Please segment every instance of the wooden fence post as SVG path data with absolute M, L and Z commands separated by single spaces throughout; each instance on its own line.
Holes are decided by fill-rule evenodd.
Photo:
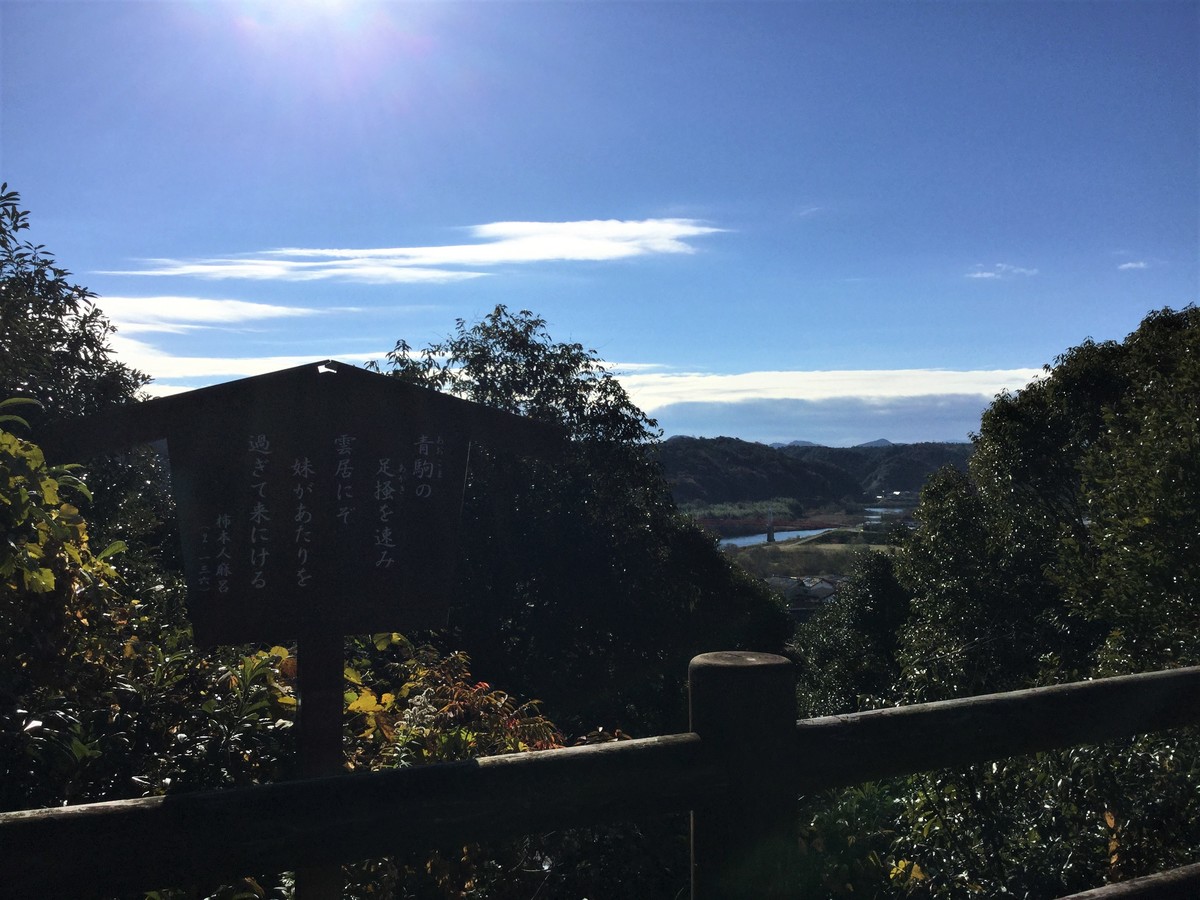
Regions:
M 333 776 L 345 773 L 342 740 L 343 720 L 344 648 L 342 635 L 336 630 L 308 630 L 298 641 L 299 732 L 298 739 L 300 777 L 307 779 Z M 340 900 L 343 894 L 343 877 L 340 863 L 320 866 L 299 868 L 296 873 L 296 900 Z
M 778 655 L 746 652 L 717 652 L 694 657 L 689 667 L 691 730 L 699 734 L 706 754 L 722 768 L 729 791 L 715 792 L 711 801 L 692 812 L 692 900 L 792 897 L 789 886 L 797 853 L 796 734 L 795 676 L 790 661 Z

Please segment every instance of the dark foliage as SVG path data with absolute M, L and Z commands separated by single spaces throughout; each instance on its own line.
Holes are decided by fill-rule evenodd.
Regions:
M 498 455 L 475 455 L 464 513 L 465 561 L 462 596 L 449 641 L 470 651 L 480 673 L 546 700 L 569 730 L 586 730 L 603 723 L 641 734 L 679 730 L 687 724 L 684 679 L 689 659 L 697 653 L 720 649 L 780 650 L 790 630 L 787 618 L 765 589 L 727 562 L 710 538 L 678 514 L 655 458 L 656 425 L 634 406 L 611 373 L 582 345 L 553 342 L 540 317 L 499 307 L 475 326 L 460 321 L 453 335 L 416 356 L 404 342 L 388 357 L 392 374 L 562 427 L 569 440 L 554 462 L 514 461 Z
M 899 639 L 909 612 L 909 595 L 895 579 L 892 557 L 875 551 L 862 551 L 856 558 L 852 573 L 840 587 L 836 597 L 799 628 L 790 649 L 800 662 L 798 677 L 799 711 L 803 718 L 852 712 L 880 704 L 890 695 L 900 671 L 896 654 Z

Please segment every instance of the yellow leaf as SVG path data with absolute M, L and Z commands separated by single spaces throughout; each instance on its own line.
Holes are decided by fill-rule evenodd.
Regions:
M 1104 821 L 1110 829 L 1116 829 L 1116 821 L 1115 817 L 1111 811 L 1106 810 L 1104 813 Z
M 53 479 L 46 477 L 40 478 L 40 486 L 45 503 L 55 505 L 60 502 L 57 490 L 57 482 Z
M 912 863 L 911 878 L 917 881 L 923 880 L 927 877 L 917 862 Z
M 269 649 L 269 654 L 281 660 L 289 659 L 290 654 L 287 648 L 280 646 L 274 646 Z
M 385 650 L 394 645 L 401 642 L 404 638 L 398 633 L 393 632 L 391 633 L 378 633 L 371 635 L 375 648 L 381 651 Z
M 382 707 L 379 703 L 374 693 L 369 689 L 364 688 L 362 692 L 360 692 L 355 700 L 349 704 L 348 709 L 352 712 L 371 713 L 381 711 Z
M 348 666 L 344 668 L 344 679 L 353 684 L 362 685 L 362 680 L 360 674 L 354 669 Z

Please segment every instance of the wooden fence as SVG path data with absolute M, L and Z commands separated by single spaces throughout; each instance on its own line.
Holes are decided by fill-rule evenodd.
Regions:
M 832 787 L 1200 723 L 1200 667 L 1151 673 L 795 722 L 794 675 L 788 660 L 767 654 L 714 653 L 695 657 L 690 667 L 691 731 L 685 734 L 367 774 L 347 775 L 220 791 L 0 814 L 0 894 L 6 897 L 81 897 L 240 877 L 248 872 L 287 871 L 394 853 L 397 848 L 471 842 L 662 813 L 692 811 L 692 896 L 697 900 L 785 896 L 781 889 L 795 838 L 797 796 Z M 1200 865 L 1077 895 L 1077 900 L 1101 900 L 1200 897 Z

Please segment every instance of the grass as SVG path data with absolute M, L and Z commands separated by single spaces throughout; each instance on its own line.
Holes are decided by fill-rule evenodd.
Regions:
M 827 575 L 844 575 L 850 570 L 852 561 L 857 554 L 868 549 L 894 553 L 895 546 L 884 542 L 886 536 L 859 531 L 839 530 L 808 539 L 800 539 L 773 544 L 761 544 L 748 547 L 728 547 L 723 549 L 730 559 L 756 577 L 780 576 L 801 577 Z

